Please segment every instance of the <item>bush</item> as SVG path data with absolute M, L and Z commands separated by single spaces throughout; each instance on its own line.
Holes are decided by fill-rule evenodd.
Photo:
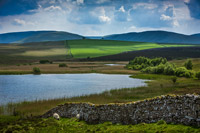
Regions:
M 187 60 L 184 65 L 186 69 L 187 68 L 188 70 L 192 70 L 193 65 L 191 60 Z
M 165 66 L 164 71 L 163 73 L 167 75 L 174 75 L 175 73 L 176 66 L 173 64 L 169 64 L 168 62 Z
M 64 63 L 62 63 L 58 65 L 60 66 L 58 67 L 66 67 L 68 66 Z
M 167 63 L 167 59 L 165 58 L 159 57 L 161 58 L 156 58 L 152 59 L 145 57 L 136 57 L 132 60 L 131 60 L 127 66 L 128 67 L 133 66 L 131 67 L 135 70 L 141 70 L 148 67 L 153 66 L 151 67 L 156 66 L 157 66 L 161 65 L 158 69 L 159 69 L 158 72 L 158 73 L 162 73 L 164 67 L 161 64 L 165 64 Z
M 49 63 L 51 62 L 48 60 L 40 60 L 40 64 L 44 64 Z
M 180 77 L 184 77 L 185 73 L 186 71 L 187 73 L 187 69 L 184 67 L 180 67 L 176 69 L 175 74 L 176 76 Z
M 196 73 L 195 77 L 200 80 L 200 71 Z
M 33 68 L 33 73 L 36 74 L 40 74 L 41 73 L 40 68 L 36 67 Z
M 171 79 L 174 84 L 176 83 L 177 79 L 177 77 L 175 76 L 173 76 L 172 79 Z

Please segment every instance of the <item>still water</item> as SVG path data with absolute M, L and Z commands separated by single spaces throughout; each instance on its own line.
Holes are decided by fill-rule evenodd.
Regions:
M 85 95 L 104 92 L 105 91 L 113 89 L 127 88 L 134 87 L 146 86 L 145 80 L 129 78 L 129 75 L 104 74 L 51 74 L 33 75 L 0 75 L 0 104 L 5 104 L 11 102 L 31 101 L 35 100 L 46 99 L 51 99 L 64 97 L 68 97 Z

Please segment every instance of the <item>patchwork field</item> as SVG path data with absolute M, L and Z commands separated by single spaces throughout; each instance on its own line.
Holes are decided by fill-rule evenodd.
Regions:
M 117 54 L 122 54 L 122 58 L 126 59 L 127 62 L 126 54 L 130 52 L 127 51 L 133 51 L 131 52 L 145 50 L 156 48 L 162 48 L 164 49 L 174 47 L 190 47 L 193 45 L 189 45 L 167 44 L 148 43 L 136 42 L 115 41 L 105 40 L 90 40 L 84 39 L 86 40 L 72 40 L 68 41 L 46 42 L 31 43 L 17 44 L 0 44 L 0 65 L 9 65 L 7 64 L 13 65 L 38 62 L 41 60 L 60 61 L 65 61 L 71 59 L 76 60 L 78 59 L 99 57 L 104 56 L 111 56 Z M 108 58 L 103 57 L 103 58 L 99 60 L 103 60 Z M 118 59 L 119 56 L 114 56 Z M 135 56 L 129 56 L 132 58 Z
M 57 42 L 46 42 L 34 43 L 16 44 L 0 44 L 0 64 L 15 64 L 26 63 L 30 63 L 44 59 L 53 60 L 65 60 L 68 56 L 68 50 L 65 45 L 64 41 L 61 41 Z
M 192 45 L 187 45 L 169 44 L 164 44 L 150 43 L 134 42 L 120 41 L 102 40 L 69 40 L 71 41 L 67 41 L 69 46 L 71 50 L 71 54 L 72 54 L 74 58 L 81 58 L 96 57 L 110 55 L 116 54 L 129 51 L 134 51 L 148 49 L 156 48 L 175 47 L 181 47 L 190 46 Z

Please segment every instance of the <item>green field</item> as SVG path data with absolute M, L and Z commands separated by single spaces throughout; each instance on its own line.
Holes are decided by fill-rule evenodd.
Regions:
M 30 43 L 18 44 L 0 44 L 0 65 L 9 64 L 17 64 L 30 63 L 37 62 L 41 60 L 46 59 L 53 61 L 63 61 L 67 59 L 77 58 L 81 58 L 96 57 L 116 54 L 125 52 L 130 51 L 134 51 L 148 49 L 156 48 L 175 47 L 180 47 L 192 46 L 194 45 L 189 45 L 167 44 L 148 43 L 136 42 L 115 41 L 105 40 L 91 40 L 85 39 L 87 40 L 73 40 L 67 41 L 45 42 Z
M 172 47 L 176 47 L 193 46 L 191 45 L 165 44 L 150 43 L 134 42 L 117 41 L 103 40 L 89 40 L 85 39 L 87 40 L 73 40 L 67 41 L 68 44 L 70 48 L 72 54 L 74 58 L 81 58 L 94 57 L 110 55 L 116 54 L 129 51 L 134 51 L 148 49 L 157 48 Z
M 16 44 L 0 44 L 0 65 L 5 64 L 15 64 L 26 63 L 30 63 L 38 61 L 45 59 L 52 60 L 65 60 L 68 56 L 68 49 L 65 44 L 64 41 L 60 41 L 56 42 L 44 42 L 34 43 Z
M 51 118 L 47 119 L 34 119 L 36 118 L 22 119 L 20 121 L 19 117 L 17 117 L 11 116 L 7 117 L 3 116 L 5 117 L 0 117 L 0 132 L 6 133 L 8 132 L 33 133 L 47 133 L 45 132 L 54 133 L 64 133 L 69 132 L 73 133 L 78 132 L 88 133 L 93 132 L 91 133 L 98 132 L 104 132 L 111 133 L 109 132 L 121 133 L 125 133 L 129 132 L 136 133 L 158 133 L 162 132 L 175 133 L 196 133 L 200 132 L 200 129 L 193 127 L 181 125 L 167 124 L 163 121 L 162 120 L 152 124 L 147 124 L 143 123 L 135 125 L 130 125 L 112 124 L 111 122 L 107 122 L 100 124 L 92 125 L 94 124 L 88 124 L 82 121 L 80 121 L 74 118 L 70 119 L 64 118 L 58 121 L 54 119 Z

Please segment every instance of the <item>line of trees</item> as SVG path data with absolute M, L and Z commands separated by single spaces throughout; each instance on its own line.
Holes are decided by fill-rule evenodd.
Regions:
M 136 70 L 140 70 L 145 73 L 156 74 L 173 75 L 177 76 L 178 77 L 185 77 L 190 78 L 196 76 L 199 80 L 200 78 L 200 72 L 195 73 L 192 69 L 193 65 L 191 60 L 187 60 L 184 65 L 186 67 L 178 67 L 172 63 L 169 63 L 166 58 L 158 57 L 160 58 L 155 58 L 151 59 L 146 57 L 137 57 L 130 61 L 128 65 L 126 65 L 126 68 Z

